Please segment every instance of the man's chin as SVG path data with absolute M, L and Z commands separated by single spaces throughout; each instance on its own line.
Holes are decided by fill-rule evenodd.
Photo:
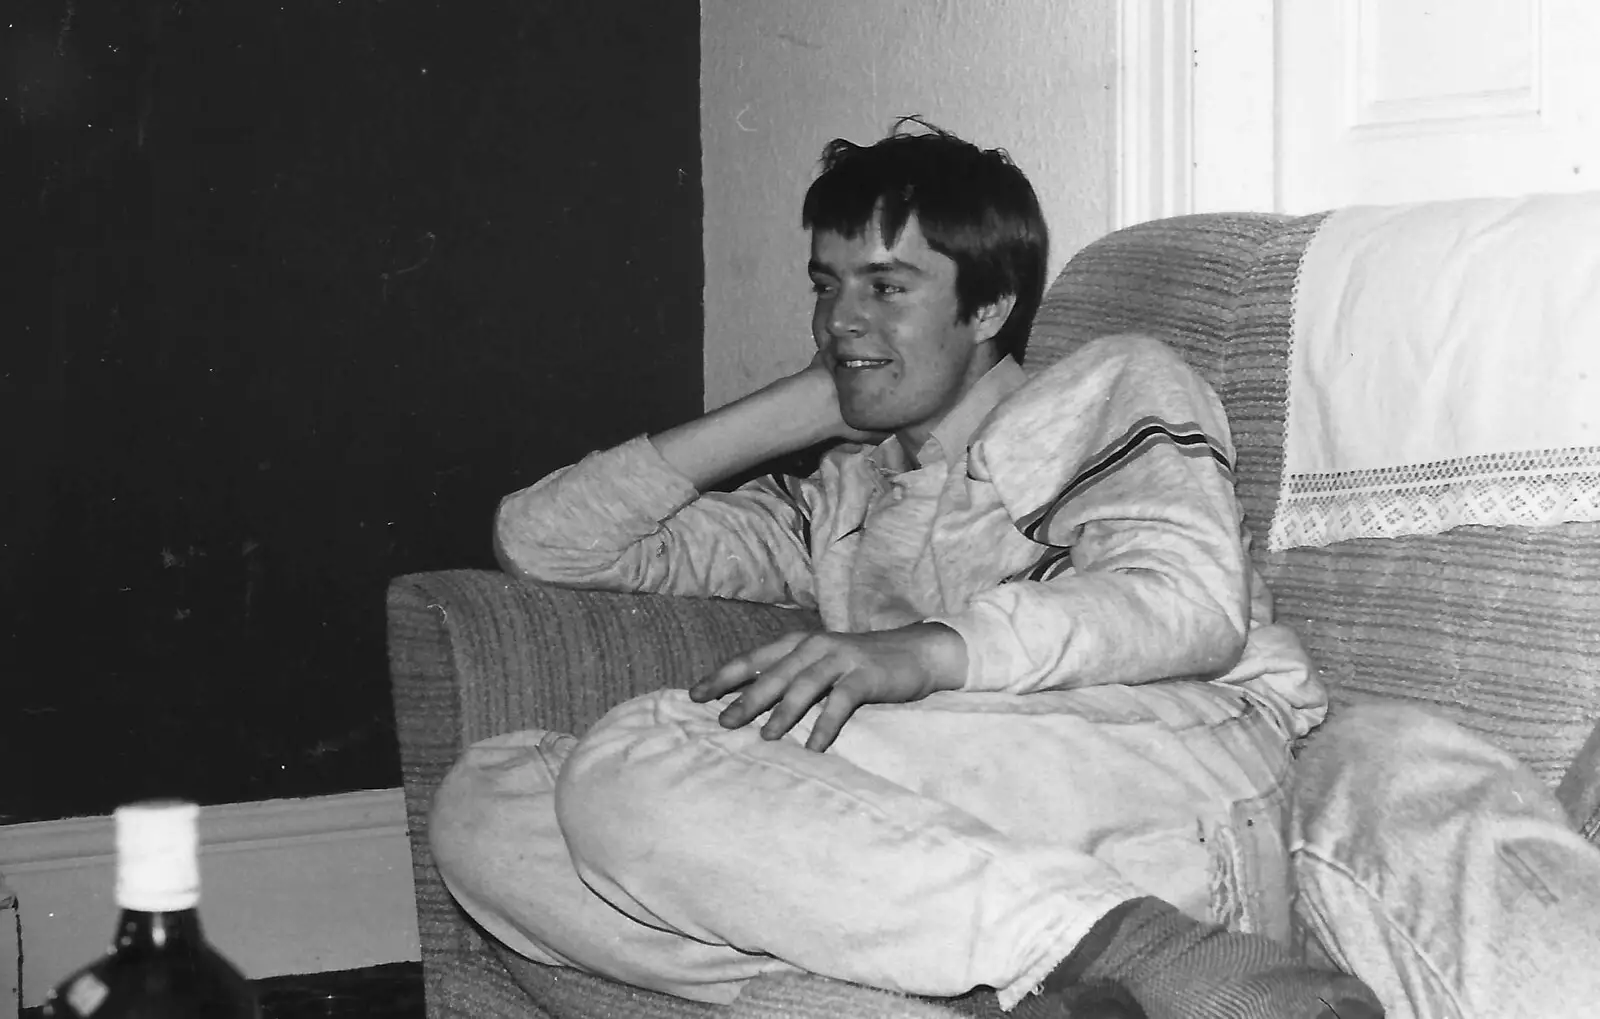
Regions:
M 874 434 L 888 434 L 893 432 L 896 426 L 883 419 L 869 416 L 845 414 L 841 416 L 847 426 L 858 432 Z
M 858 394 L 854 400 L 841 393 L 839 408 L 842 420 L 851 428 L 863 431 L 878 431 L 891 430 L 894 426 L 887 420 L 891 415 L 885 414 L 880 401 L 861 399 Z

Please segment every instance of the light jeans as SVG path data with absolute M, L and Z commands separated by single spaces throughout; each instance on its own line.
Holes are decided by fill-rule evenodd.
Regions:
M 1560 1019 L 1600 1016 L 1600 849 L 1577 836 L 1547 786 L 1517 760 L 1450 722 L 1411 708 L 1366 706 L 1344 710 L 1319 734 L 1297 764 L 1294 800 L 1293 866 L 1299 894 L 1296 911 L 1335 963 L 1371 985 L 1393 1019 Z
M 681 691 L 660 691 L 619 705 L 582 738 L 531 730 L 487 739 L 466 750 L 437 793 L 429 833 L 440 873 L 465 910 L 506 946 L 535 961 L 575 967 L 687 998 L 727 1003 L 757 974 L 801 970 L 889 990 L 942 997 L 993 986 L 1006 1008 L 1034 989 L 1110 907 L 1137 895 L 1158 895 L 1197 917 L 1288 939 L 1287 737 L 1245 690 L 1216 684 L 1171 682 L 1022 695 L 943 692 L 911 705 L 871 705 L 858 710 L 826 754 L 803 748 L 814 711 L 784 740 L 764 741 L 756 724 L 726 731 L 715 720 L 724 702 L 696 705 Z

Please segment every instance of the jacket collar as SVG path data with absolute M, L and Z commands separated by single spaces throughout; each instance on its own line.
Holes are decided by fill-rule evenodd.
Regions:
M 1023 385 L 1028 376 L 1012 357 L 1005 356 L 981 377 L 936 427 L 914 458 L 907 454 L 897 436 L 891 436 L 871 451 L 868 459 L 880 469 L 893 474 L 942 462 L 952 463 L 963 454 L 977 429 L 1001 401 Z

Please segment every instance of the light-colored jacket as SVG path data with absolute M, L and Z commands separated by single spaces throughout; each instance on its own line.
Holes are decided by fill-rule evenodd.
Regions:
M 967 690 L 1020 693 L 1089 685 L 1182 679 L 1231 683 L 1252 691 L 1289 734 L 1302 735 L 1323 719 L 1327 700 L 1294 633 L 1273 621 L 1270 595 L 1248 560 L 1249 539 L 1233 489 L 1233 449 L 1224 412 L 1211 388 L 1169 347 L 1144 336 L 1099 339 L 1030 378 L 1008 359 L 982 378 L 912 458 L 891 438 L 878 447 L 836 446 L 809 478 L 764 477 L 730 493 L 700 493 L 642 437 L 585 458 L 501 502 L 496 535 L 508 563 L 532 578 L 572 586 L 796 604 L 816 608 L 828 629 L 860 632 L 931 620 L 952 626 L 967 642 Z

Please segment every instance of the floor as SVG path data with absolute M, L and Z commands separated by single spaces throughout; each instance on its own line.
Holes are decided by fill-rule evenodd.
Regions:
M 257 982 L 263 1019 L 352 1019 L 359 1016 L 374 1019 L 424 1019 L 422 979 L 420 963 L 397 963 L 356 970 L 265 979 Z
M 375 1019 L 424 1019 L 421 967 L 419 963 L 398 963 L 340 972 L 268 978 L 256 982 L 263 1019 L 355 1019 L 360 1016 Z M 23 1009 L 21 1019 L 36 1019 L 39 1009 Z

